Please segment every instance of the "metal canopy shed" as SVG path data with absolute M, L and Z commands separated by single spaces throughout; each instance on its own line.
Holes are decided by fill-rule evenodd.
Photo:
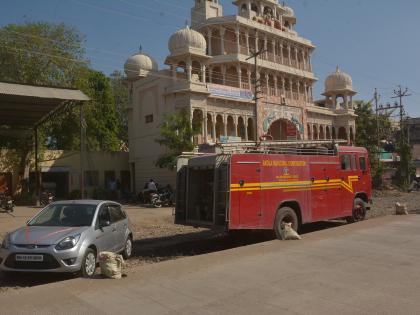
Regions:
M 74 89 L 39 86 L 11 83 L 5 82 L 0 82 L 0 136 L 11 135 L 19 135 L 19 130 L 33 130 L 35 143 L 35 165 L 37 181 L 37 191 L 39 196 L 40 190 L 40 182 L 38 160 L 38 127 L 54 115 L 68 106 L 76 105 L 80 106 L 81 146 L 80 155 L 81 153 L 81 165 L 83 165 L 84 138 L 83 115 L 83 103 L 90 100 L 81 90 Z M 83 197 L 83 166 L 81 166 L 81 191 Z

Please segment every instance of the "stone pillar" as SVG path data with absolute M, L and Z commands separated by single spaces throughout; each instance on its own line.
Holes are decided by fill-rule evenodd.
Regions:
M 313 89 L 311 85 L 310 90 L 310 100 L 312 103 L 313 99 Z
M 236 44 L 237 54 L 240 54 L 240 30 L 238 25 L 235 30 L 236 40 Z
M 177 77 L 176 67 L 178 67 L 174 64 L 172 64 L 171 67 L 173 81 L 176 81 Z
M 267 46 L 268 42 L 267 37 L 268 36 L 264 35 L 264 50 L 265 50 L 264 54 L 266 61 L 268 58 L 268 44 Z
M 307 88 L 307 84 L 308 83 L 304 82 L 304 96 L 305 102 L 308 102 L 308 97 Z
M 245 33 L 246 50 L 247 55 L 250 55 L 249 44 L 249 33 L 247 29 Z
M 237 132 L 238 126 L 238 119 L 237 115 L 235 115 L 233 116 L 234 124 L 234 136 L 237 137 L 238 137 L 238 130 Z
M 212 56 L 212 29 L 210 28 L 207 29 L 208 46 L 208 55 Z
M 238 87 L 241 88 L 242 88 L 242 72 L 240 64 L 238 64 L 237 67 L 238 83 Z
M 248 141 L 248 118 L 246 117 L 244 117 L 244 121 L 245 135 L 245 141 Z
M 259 51 L 259 46 L 258 42 L 259 38 L 258 36 L 258 32 L 256 30 L 255 35 L 255 52 Z
M 350 109 L 352 109 L 353 111 L 354 107 L 353 101 L 353 97 L 351 94 L 350 96 Z
M 298 68 L 299 68 L 298 57 L 298 51 L 297 47 L 294 48 L 295 56 L 295 60 L 296 64 L 295 67 Z
M 306 55 L 305 50 L 302 50 L 302 54 L 303 66 L 303 70 L 307 71 Z
M 300 100 L 300 81 L 296 81 L 297 91 L 297 99 Z
M 225 48 L 224 41 L 225 29 L 224 27 L 220 27 L 220 31 L 221 39 L 220 37 L 221 43 L 221 55 L 225 55 Z
M 287 44 L 288 56 L 288 65 L 291 66 L 291 48 L 290 44 Z
M 212 67 L 209 66 L 209 70 L 208 68 L 209 74 L 209 83 L 212 83 L 212 79 L 213 71 Z
M 202 140 L 203 138 L 203 143 L 207 143 L 207 114 L 205 110 L 202 110 L 203 117 L 202 130 L 203 128 L 202 136 L 203 134 Z
M 286 97 L 285 84 L 285 78 L 283 77 L 281 78 L 282 84 L 282 94 L 285 98 Z
M 192 62 L 190 56 L 187 60 L 186 66 L 187 70 L 187 80 L 190 81 L 191 81 L 192 73 Z
M 311 55 L 312 54 L 308 53 L 308 59 L 309 71 L 312 72 L 311 56 Z
M 267 73 L 265 73 L 266 86 L 267 92 L 266 92 L 267 94 L 265 95 L 270 95 L 269 79 L 269 74 Z
M 278 96 L 278 92 L 277 87 L 278 79 L 276 75 L 274 77 L 274 92 L 275 96 Z
M 227 116 L 225 115 L 223 115 L 223 122 L 224 132 L 224 136 L 227 136 L 228 135 L 227 130 Z
M 273 58 L 273 62 L 277 62 L 276 53 L 276 42 L 273 38 L 272 43 L 272 50 Z
M 344 99 L 345 109 L 348 110 L 349 108 L 348 96 L 346 95 L 345 94 Z
M 216 117 L 217 117 L 215 113 L 214 112 L 211 116 L 212 120 L 212 138 L 214 143 L 216 143 L 217 140 L 216 135 Z
M 247 73 L 248 81 L 249 89 L 251 89 L 252 82 L 251 81 L 251 69 L 249 68 L 247 69 Z
M 280 63 L 282 64 L 284 63 L 283 56 L 283 42 L 280 42 Z
M 225 85 L 226 85 L 226 65 L 223 64 L 221 68 L 222 70 L 222 84 Z
M 206 65 L 202 64 L 201 67 L 201 74 L 202 76 L 201 81 L 204 83 L 206 83 Z

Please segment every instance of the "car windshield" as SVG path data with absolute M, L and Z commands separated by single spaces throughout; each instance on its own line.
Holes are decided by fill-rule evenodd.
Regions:
M 45 208 L 36 216 L 28 222 L 28 226 L 63 226 L 67 227 L 84 226 L 91 226 L 93 218 L 95 213 L 96 205 L 84 204 L 51 204 Z

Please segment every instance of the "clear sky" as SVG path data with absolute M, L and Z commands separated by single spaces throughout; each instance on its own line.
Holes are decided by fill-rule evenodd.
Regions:
M 420 116 L 420 0 L 291 0 L 286 3 L 294 9 L 297 17 L 296 29 L 300 35 L 311 40 L 317 46 L 312 62 L 315 74 L 319 79 L 315 86 L 315 97 L 320 98 L 326 76 L 335 70 L 336 65 L 352 76 L 355 89 L 359 92 L 357 99 L 371 100 L 373 96 L 374 88 L 378 88 L 383 103 L 392 102 L 390 98 L 395 87 L 400 84 L 404 87 L 408 87 L 413 96 L 405 98 L 406 110 L 411 117 Z M 190 18 L 190 10 L 193 5 L 194 0 L 22 0 L 0 0 L 0 24 L 19 23 L 26 21 L 36 21 L 63 22 L 76 28 L 86 36 L 86 51 L 93 68 L 100 70 L 108 74 L 115 70 L 122 70 L 126 57 L 137 51 L 141 43 L 143 50 L 154 56 L 162 68 L 164 59 L 168 53 L 167 42 L 171 34 L 185 25 L 185 21 Z M 236 13 L 236 7 L 227 0 L 222 0 L 225 16 Z

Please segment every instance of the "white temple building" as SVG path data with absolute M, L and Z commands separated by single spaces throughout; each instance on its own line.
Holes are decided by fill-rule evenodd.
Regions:
M 140 190 L 150 177 L 163 184 L 175 184 L 175 172 L 154 167 L 156 160 L 167 149 L 156 142 L 160 134 L 160 126 L 165 116 L 183 108 L 187 109 L 192 119 L 202 123 L 202 132 L 194 138 L 196 144 L 230 141 L 250 141 L 261 135 L 273 140 L 308 139 L 344 139 L 351 143 L 355 136 L 355 116 L 353 106 L 354 91 L 351 76 L 338 69 L 325 79 L 324 100 L 314 101 L 312 88 L 317 79 L 312 71 L 311 56 L 315 48 L 310 40 L 300 37 L 294 29 L 297 20 L 292 9 L 273 0 L 237 0 L 232 3 L 237 6 L 237 15 L 223 16 L 223 6 L 216 0 L 196 0 L 191 12 L 191 26 L 175 31 L 168 41 L 169 53 L 165 61 L 167 68 L 159 70 L 157 62 L 148 54 L 140 51 L 127 59 L 124 68 L 131 93 L 131 104 L 129 108 L 129 131 L 130 163 L 136 189 Z M 259 103 L 256 111 L 254 99 L 255 77 L 259 80 Z M 254 60 L 249 58 L 252 53 L 263 50 L 258 59 L 258 71 L 255 75 Z

